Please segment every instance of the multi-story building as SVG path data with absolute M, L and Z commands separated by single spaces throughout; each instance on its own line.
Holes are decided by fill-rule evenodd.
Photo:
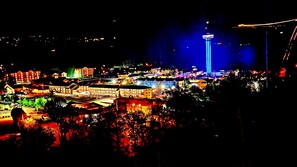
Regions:
M 105 96 L 114 98 L 123 97 L 131 97 L 138 98 L 151 99 L 152 97 L 152 88 L 150 87 L 145 86 L 129 85 L 108 85 L 104 84 L 96 85 L 86 85 L 83 83 L 77 82 L 80 80 L 70 80 L 66 79 L 62 80 L 62 78 L 58 79 L 54 79 L 50 82 L 48 84 L 50 92 L 51 91 L 55 92 L 55 93 L 71 95 L 82 95 L 89 96 L 95 98 Z
M 33 81 L 36 80 L 40 78 L 40 73 L 42 72 L 38 71 L 28 70 L 30 71 L 25 72 L 19 71 L 15 73 L 11 73 L 11 76 L 15 78 L 16 84 L 30 84 L 32 80 Z
M 97 69 L 93 67 L 93 68 L 84 67 L 82 68 L 75 68 L 74 75 L 75 78 L 86 78 L 93 77 L 94 75 L 94 70 Z
M 75 90 L 79 88 L 78 80 L 69 80 L 65 78 L 51 78 L 47 81 L 45 82 L 41 82 L 45 85 L 49 87 L 49 91 L 52 92 L 56 93 L 54 94 L 66 95 L 71 96 Z
M 88 90 L 91 96 L 108 96 L 117 98 L 118 97 L 125 97 L 144 98 L 151 99 L 152 97 L 152 88 L 150 87 L 145 86 L 127 85 L 120 86 L 116 85 L 90 85 L 88 88 Z
M 157 108 L 163 107 L 164 103 L 163 101 L 158 101 L 151 99 L 145 99 L 127 98 L 121 98 L 123 97 L 115 99 L 113 103 L 115 104 L 117 110 L 126 111 L 129 113 L 135 112 L 136 111 L 140 111 L 144 113 L 145 114 L 152 114 L 153 109 L 157 110 Z

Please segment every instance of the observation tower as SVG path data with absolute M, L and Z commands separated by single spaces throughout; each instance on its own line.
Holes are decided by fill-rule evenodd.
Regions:
M 212 73 L 212 66 L 211 51 L 211 40 L 214 36 L 215 35 L 211 34 L 208 33 L 204 35 L 201 37 L 205 40 L 206 50 L 206 72 L 208 75 Z

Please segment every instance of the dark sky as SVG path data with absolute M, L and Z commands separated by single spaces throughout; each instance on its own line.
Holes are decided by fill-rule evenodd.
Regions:
M 111 20 L 117 19 L 117 27 L 116 31 L 120 32 L 121 40 L 122 52 L 132 52 L 141 55 L 147 39 L 159 33 L 161 29 L 167 28 L 175 24 L 185 31 L 197 20 L 210 20 L 215 24 L 214 26 L 222 28 L 229 28 L 240 23 L 257 23 L 272 22 L 297 18 L 297 13 L 291 0 L 274 1 L 264 0 L 235 1 L 233 0 L 186 0 L 168 1 L 154 0 L 132 1 L 109 0 L 107 1 L 56 1 L 37 1 L 41 3 L 19 2 L 10 2 L 8 5 L 1 2 L 0 19 L 1 23 L 0 32 L 5 33 L 9 32 L 21 34 L 31 32 L 48 32 L 61 35 L 68 33 L 76 34 L 79 33 L 108 33 L 112 28 L 110 25 Z
M 6 28 L 13 29 L 13 31 L 23 31 L 28 28 L 30 30 L 61 31 L 59 30 L 72 31 L 87 31 L 102 27 L 101 20 L 107 20 L 111 17 L 120 17 L 126 20 L 129 20 L 133 27 L 136 23 L 144 24 L 149 26 L 159 26 L 166 23 L 167 19 L 172 19 L 180 21 L 185 21 L 199 17 L 206 17 L 209 19 L 221 17 L 227 20 L 226 22 L 234 23 L 239 22 L 260 22 L 264 21 L 265 17 L 269 20 L 274 21 L 294 18 L 297 15 L 294 9 L 294 6 L 290 0 L 275 1 L 265 0 L 234 1 L 232 0 L 198 0 L 166 1 L 154 0 L 132 1 L 110 0 L 106 1 L 56 1 L 40 1 L 40 3 L 20 2 L 12 2 L 8 4 L 1 4 L 1 29 Z

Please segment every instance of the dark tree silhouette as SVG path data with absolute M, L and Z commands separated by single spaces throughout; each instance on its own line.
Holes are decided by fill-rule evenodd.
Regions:
M 19 127 L 19 125 L 20 121 L 27 118 L 27 114 L 25 112 L 22 108 L 13 108 L 11 111 L 11 115 L 13 119 L 13 124 L 14 128 L 18 129 Z
M 25 158 L 30 158 L 30 156 L 42 160 L 42 158 L 49 158 L 50 148 L 56 139 L 55 138 L 54 130 L 52 128 L 48 127 L 44 127 L 38 123 L 38 122 L 31 118 L 27 119 L 20 122 L 20 134 L 21 132 L 20 138 L 17 139 L 18 146 L 17 149 L 18 156 Z
M 69 131 L 71 129 L 77 129 L 77 126 L 76 119 L 78 115 L 78 112 L 75 107 L 72 106 L 71 103 L 67 104 L 66 100 L 63 98 L 59 97 L 55 97 L 53 98 L 48 100 L 46 104 L 45 103 L 44 111 L 49 114 L 49 117 L 55 122 L 59 125 L 60 134 L 61 140 L 61 145 L 65 145 L 66 143 L 66 135 Z
M 64 108 L 65 108 L 67 104 L 66 99 L 65 99 L 61 97 L 54 97 L 50 99 L 48 99 L 48 100 L 44 107 L 44 112 L 48 113 L 50 118 L 55 122 L 59 123 L 62 119 L 63 116 L 67 114 L 65 113 L 64 112 Z

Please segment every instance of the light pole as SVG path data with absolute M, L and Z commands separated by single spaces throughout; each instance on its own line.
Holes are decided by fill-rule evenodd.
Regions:
M 269 78 L 268 73 L 268 32 L 266 28 L 265 35 L 265 68 L 266 80 L 265 84 L 267 90 L 268 87 L 268 76 Z

